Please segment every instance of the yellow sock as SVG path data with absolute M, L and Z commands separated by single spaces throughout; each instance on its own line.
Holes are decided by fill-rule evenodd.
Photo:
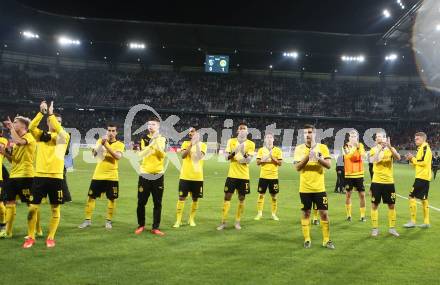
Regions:
M 35 235 L 37 226 L 37 215 L 39 211 L 39 206 L 34 204 L 31 204 L 28 209 L 28 219 L 27 217 L 28 223 L 28 236 L 32 238 L 33 239 L 35 239 Z
M 389 226 L 390 228 L 394 228 L 396 224 L 396 209 L 389 209 L 388 212 L 388 216 Z
M 361 218 L 365 218 L 366 214 L 366 208 L 365 207 L 361 207 L 360 210 L 360 216 Z
M 224 201 L 223 205 L 222 214 L 222 223 L 225 223 L 227 219 L 230 208 L 230 206 L 231 202 L 229 201 Z
M 57 230 L 60 220 L 60 206 L 58 205 L 51 205 L 51 212 L 52 212 L 50 221 L 49 226 L 48 240 L 49 239 L 54 239 L 55 234 Z
M 238 203 L 236 214 L 235 221 L 238 222 L 241 220 L 241 217 L 244 211 L 244 201 L 239 201 L 239 205 Z
M 89 197 L 86 204 L 85 213 L 85 219 L 90 220 L 91 220 L 92 216 L 95 206 L 95 199 Z
M 277 213 L 277 198 L 272 197 L 271 204 L 272 215 L 276 215 Z
M 191 210 L 189 218 L 190 221 L 194 221 L 197 209 L 198 209 L 198 201 L 192 201 L 191 208 Z
M 318 210 L 317 209 L 313 209 L 313 220 L 318 220 Z
M 306 241 L 311 241 L 310 232 L 310 219 L 306 219 L 302 218 L 301 221 L 302 230 L 305 242 Z
M 429 206 L 429 203 L 427 199 L 426 200 L 422 200 L 423 212 L 424 220 L 424 224 L 430 224 Z
M 416 223 L 417 209 L 417 204 L 416 199 L 412 198 L 409 199 L 410 216 L 411 222 L 415 224 Z
M 178 200 L 176 208 L 176 222 L 180 224 L 182 219 L 183 212 L 185 201 L 182 201 Z
M 16 205 L 15 203 L 13 204 L 7 204 L 6 207 L 6 231 L 8 236 L 12 236 L 12 232 L 13 224 L 15 219 L 16 211 Z
M 321 221 L 322 232 L 323 238 L 323 245 L 325 245 L 330 239 L 329 223 L 328 219 L 327 221 Z
M 257 209 L 258 213 L 261 213 L 263 210 L 264 206 L 264 202 L 265 196 L 260 194 L 258 197 L 257 204 Z
M 116 201 L 114 200 L 108 200 L 107 209 L 107 215 L 106 219 L 109 221 L 111 221 L 112 220 L 116 205 Z
M 3 202 L 0 202 L 0 226 L 4 226 L 6 223 L 6 208 Z
M 36 226 L 35 228 L 37 233 L 42 233 L 41 218 L 40 212 L 40 208 L 38 206 L 36 213 Z
M 351 217 L 352 215 L 352 204 L 345 204 L 346 212 L 347 217 Z
M 378 228 L 378 220 L 379 216 L 378 209 L 373 209 L 372 207 L 371 212 L 371 217 L 372 227 L 374 228 Z

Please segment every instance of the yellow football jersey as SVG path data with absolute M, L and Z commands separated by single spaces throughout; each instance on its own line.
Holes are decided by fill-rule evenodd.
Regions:
M 118 181 L 119 177 L 118 174 L 118 160 L 113 157 L 113 156 L 107 151 L 103 145 L 103 159 L 98 162 L 95 169 L 92 179 L 95 180 L 101 180 Z M 123 153 L 125 149 L 125 144 L 117 140 L 113 142 L 108 142 L 111 149 L 115 152 L 119 152 Z M 102 140 L 98 139 L 96 146 L 102 145 Z
M 429 181 L 431 180 L 432 172 L 431 163 L 432 165 L 432 153 L 429 144 L 426 142 L 419 147 L 416 156 L 411 159 L 411 163 L 415 168 L 415 178 L 417 178 Z
M 260 178 L 269 179 L 278 179 L 278 172 L 279 166 L 276 164 L 272 162 L 267 162 L 269 163 L 264 163 L 259 166 L 261 166 L 260 173 Z M 270 151 L 267 147 L 263 147 L 258 150 L 256 159 L 261 159 L 269 155 Z M 275 159 L 280 160 L 282 160 L 282 153 L 281 149 L 277 147 L 273 147 L 272 150 L 272 155 Z
M 304 168 L 300 170 L 300 183 L 299 192 L 304 193 L 317 193 L 326 191 L 325 186 L 325 176 L 324 178 L 325 169 L 319 162 L 315 161 L 308 161 Z M 310 154 L 311 148 L 305 144 L 301 144 L 296 147 L 294 153 L 294 161 L 298 162 L 300 161 Z M 324 159 L 329 159 L 331 158 L 329 150 L 327 146 L 323 144 L 316 144 L 313 148 L 318 155 Z
M 22 145 L 14 145 L 12 151 L 12 158 L 10 178 L 34 178 L 34 163 L 36 147 L 37 143 L 35 139 L 31 133 L 27 132 L 27 133 L 21 137 L 26 140 L 28 144 Z
M 55 130 L 54 132 L 43 132 L 38 126 L 43 117 L 43 114 L 39 112 L 29 125 L 29 130 L 37 142 L 36 166 L 35 171 L 35 177 L 46 177 L 63 179 L 64 163 L 64 157 L 69 143 L 70 137 L 68 133 L 64 130 L 54 115 L 48 117 L 51 124 Z
M 3 176 L 2 169 L 3 171 L 2 165 L 4 157 L 4 155 L 2 154 L 0 154 L 0 181 L 3 181 Z M 8 140 L 6 138 L 2 137 L 0 137 L 0 144 L 3 144 L 5 148 L 8 146 Z
M 249 173 L 249 164 L 243 164 L 238 162 L 243 159 L 243 155 L 241 153 L 237 153 L 230 161 L 230 164 L 228 173 L 228 177 L 232 178 L 243 179 L 249 180 L 250 176 Z M 255 143 L 250 140 L 246 140 L 244 143 L 244 153 L 248 155 L 254 155 L 255 151 Z M 232 153 L 239 145 L 238 138 L 232 138 L 228 140 L 225 152 Z
M 393 184 L 394 182 L 393 171 L 393 157 L 392 153 L 390 149 L 387 148 L 383 150 L 383 156 L 380 162 L 373 162 L 373 177 L 372 182 L 374 183 L 389 184 Z M 378 150 L 376 145 L 370 150 L 370 157 L 375 156 Z
M 196 147 L 194 144 L 191 148 L 190 153 L 186 157 L 182 159 L 182 167 L 180 173 L 180 179 L 194 181 L 203 181 L 203 172 L 204 158 L 198 161 L 194 161 L 191 156 L 196 154 Z M 199 142 L 199 146 L 200 150 L 205 155 L 207 150 L 207 146 L 204 142 Z M 190 141 L 184 141 L 181 148 L 183 150 L 187 150 L 190 144 Z
M 164 163 L 166 155 L 165 146 L 166 148 L 166 140 L 164 136 L 159 135 L 152 144 L 151 141 L 152 137 L 149 133 L 147 136 L 141 139 L 140 150 L 143 151 L 147 150 L 148 154 L 143 158 L 142 163 L 140 167 L 141 173 L 154 174 L 163 173 L 164 169 Z

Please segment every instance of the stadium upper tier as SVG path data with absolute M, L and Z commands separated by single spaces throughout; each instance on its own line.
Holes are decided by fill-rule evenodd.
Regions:
M 8 101 L 35 101 L 55 99 L 58 104 L 82 107 L 92 106 L 127 107 L 142 103 L 147 104 L 159 110 L 170 110 L 248 114 L 257 113 L 280 115 L 343 117 L 377 119 L 401 118 L 408 119 L 437 119 L 439 115 L 440 97 L 433 92 L 426 90 L 421 82 L 410 80 L 387 80 L 378 78 L 346 77 L 336 78 L 328 74 L 315 75 L 311 74 L 265 73 L 250 73 L 244 72 L 225 75 L 211 75 L 200 72 L 187 72 L 170 68 L 166 71 L 150 70 L 133 70 L 114 68 L 97 69 L 91 68 L 68 68 L 62 65 L 32 65 L 8 63 L 0 64 L 0 99 Z

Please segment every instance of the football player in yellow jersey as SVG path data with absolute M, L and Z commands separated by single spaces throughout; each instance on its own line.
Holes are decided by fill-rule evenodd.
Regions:
M 399 235 L 395 229 L 396 219 L 396 214 L 395 205 L 396 197 L 393 170 L 393 163 L 395 159 L 400 161 L 400 156 L 396 149 L 391 146 L 390 139 L 386 137 L 386 133 L 380 132 L 376 134 L 376 145 L 370 150 L 369 154 L 373 163 L 373 175 L 371 187 L 370 189 L 372 198 L 371 199 L 371 212 L 372 230 L 371 235 L 374 237 L 378 236 L 379 232 L 378 227 L 378 207 L 381 201 L 388 206 L 389 233 L 397 238 Z
M 138 226 L 134 234 L 141 234 L 145 229 L 145 207 L 148 201 L 150 194 L 152 195 L 154 207 L 153 210 L 153 223 L 151 233 L 157 235 L 162 236 L 165 234 L 158 228 L 160 227 L 162 204 L 162 200 L 164 189 L 164 163 L 166 155 L 166 139 L 159 133 L 160 123 L 159 119 L 155 117 L 148 119 L 147 125 L 149 133 L 141 139 L 139 156 L 143 159 L 140 168 L 140 174 L 138 184 L 138 197 L 137 214 Z
M 328 147 L 315 141 L 316 133 L 315 126 L 306 124 L 303 130 L 305 143 L 300 145 L 296 146 L 294 153 L 294 161 L 296 170 L 300 173 L 300 183 L 299 192 L 302 205 L 302 213 L 301 222 L 304 239 L 304 248 L 311 248 L 310 225 L 310 216 L 313 202 L 315 203 L 320 215 L 323 239 L 322 246 L 331 249 L 336 248 L 330 238 L 328 210 L 328 200 L 325 187 L 325 180 L 324 175 L 325 169 L 330 169 L 331 165 L 331 159 Z
M 354 189 L 358 192 L 359 196 L 360 208 L 360 222 L 366 222 L 365 214 L 366 210 L 365 196 L 363 159 L 365 155 L 365 149 L 363 144 L 359 142 L 359 136 L 357 130 L 351 130 L 349 133 L 349 138 L 348 142 L 344 145 L 343 149 L 344 161 L 344 167 L 346 198 L 346 211 L 347 221 L 352 221 L 352 207 L 351 198 L 352 190 Z
M 36 146 L 37 145 L 36 141 L 32 135 L 28 130 L 31 119 L 17 115 L 12 123 L 8 116 L 8 120 L 3 123 L 10 130 L 13 146 L 12 151 L 5 151 L 4 154 L 7 159 L 11 162 L 11 168 L 10 177 L 5 186 L 6 212 L 6 233 L 1 233 L 1 236 L 10 238 L 12 235 L 13 224 L 15 219 L 16 207 L 16 196 L 18 195 L 23 203 L 29 203 L 34 174 L 34 165 Z
M 428 200 L 429 186 L 432 174 L 431 164 L 432 162 L 432 153 L 429 145 L 427 142 L 427 135 L 423 132 L 417 132 L 415 135 L 415 143 L 418 148 L 417 153 L 415 156 L 411 153 L 406 154 L 406 159 L 415 167 L 415 181 L 412 190 L 409 195 L 410 215 L 411 221 L 404 225 L 405 228 L 412 228 L 416 226 L 417 203 L 416 198 L 422 201 L 424 221 L 419 227 L 424 228 L 430 228 L 429 205 Z
M 122 157 L 125 147 L 123 143 L 117 139 L 117 127 L 112 124 L 107 124 L 107 128 L 106 135 L 96 141 L 96 145 L 92 150 L 93 155 L 98 159 L 89 189 L 88 198 L 85 209 L 85 219 L 83 223 L 77 227 L 81 229 L 91 226 L 91 221 L 97 198 L 101 197 L 105 193 L 108 200 L 107 205 L 107 212 L 105 226 L 107 230 L 112 230 L 112 221 L 113 215 L 116 205 L 116 200 L 119 195 L 119 185 L 118 162 Z
M 259 194 L 257 202 L 257 216 L 253 219 L 259 220 L 263 217 L 264 200 L 267 189 L 269 188 L 269 192 L 272 198 L 271 202 L 272 214 L 272 219 L 278 222 L 277 211 L 277 195 L 279 192 L 278 169 L 282 164 L 282 152 L 280 148 L 274 146 L 274 137 L 272 133 L 265 134 L 264 146 L 258 150 L 256 159 L 257 165 L 261 166 L 260 175 L 258 186 L 258 192 Z
M 221 230 L 225 229 L 232 196 L 237 190 L 239 202 L 237 209 L 235 220 L 235 229 L 241 230 L 240 220 L 244 210 L 245 195 L 250 193 L 249 180 L 249 164 L 255 152 L 255 143 L 247 139 L 248 133 L 248 126 L 244 123 L 240 123 L 237 133 L 237 137 L 229 139 L 225 150 L 225 154 L 230 163 L 228 175 L 225 183 L 224 190 L 225 194 L 224 199 L 221 224 L 217 228 L 217 230 Z
M 3 130 L 4 129 L 0 128 L 0 168 L 1 166 L 0 173 L 0 232 L 3 236 L 4 237 L 6 233 L 5 226 L 6 228 L 6 220 L 5 222 L 6 214 L 6 208 L 4 204 L 5 200 L 5 191 L 3 190 L 4 186 L 3 171 L 3 164 L 4 154 L 8 146 L 8 140 L 3 135 Z
M 35 175 L 29 199 L 28 228 L 28 235 L 23 245 L 23 248 L 29 248 L 33 246 L 35 242 L 35 235 L 37 224 L 37 216 L 42 199 L 48 196 L 51 207 L 51 216 L 48 235 L 46 241 L 46 245 L 49 249 L 55 246 L 55 234 L 59 224 L 60 218 L 60 204 L 64 203 L 62 187 L 63 187 L 64 155 L 70 138 L 61 125 L 61 116 L 54 113 L 54 107 L 52 101 L 48 109 L 46 102 L 44 100 L 40 106 L 40 111 L 31 122 L 29 126 L 29 130 L 37 142 L 37 150 Z M 48 114 L 47 121 L 48 131 L 44 131 L 38 128 L 41 121 L 46 113 Z
M 203 197 L 203 166 L 204 162 L 203 160 L 207 150 L 207 145 L 203 142 L 200 141 L 200 136 L 195 127 L 191 127 L 188 135 L 190 139 L 183 142 L 181 149 L 182 161 L 182 167 L 180 172 L 179 189 L 179 197 L 177 205 L 176 223 L 172 226 L 175 228 L 179 228 L 182 223 L 182 218 L 185 200 L 189 193 L 191 193 L 192 200 L 190 216 L 189 217 L 189 225 L 193 227 L 196 226 L 195 220 L 195 216 L 198 205 L 198 199 Z

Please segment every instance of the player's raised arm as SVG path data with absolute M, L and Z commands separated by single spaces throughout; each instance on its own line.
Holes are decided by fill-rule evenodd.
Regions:
M 36 115 L 29 125 L 29 130 L 34 137 L 35 139 L 39 140 L 39 139 L 43 133 L 43 131 L 42 130 L 38 128 L 38 126 L 46 113 L 47 113 L 47 105 L 45 101 L 42 101 L 40 105 L 40 110 Z
M 388 137 L 385 145 L 391 150 L 393 158 L 396 160 L 400 160 L 401 158 L 400 154 L 397 151 L 391 144 L 390 142 L 390 138 Z

